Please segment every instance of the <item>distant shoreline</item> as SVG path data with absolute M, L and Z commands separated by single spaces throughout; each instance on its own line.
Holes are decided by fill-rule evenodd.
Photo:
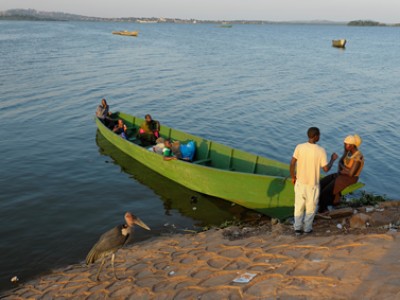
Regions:
M 208 20 L 186 19 L 173 18 L 141 17 L 111 18 L 90 17 L 59 12 L 49 12 L 37 11 L 33 9 L 13 9 L 1 12 L 0 13 L 0 20 L 25 21 L 75 21 L 98 22 L 112 22 L 135 23 L 143 24 L 150 23 L 162 23 L 185 24 L 226 24 L 233 25 L 238 24 L 261 25 L 283 24 L 304 25 L 337 25 L 360 26 L 381 26 L 395 27 L 400 26 L 400 23 L 393 24 L 389 24 L 368 20 L 359 20 L 347 22 L 340 22 L 325 20 L 303 21 L 278 21 L 256 20 Z

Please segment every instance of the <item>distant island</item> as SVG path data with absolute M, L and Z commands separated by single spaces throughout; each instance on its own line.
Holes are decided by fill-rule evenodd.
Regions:
M 378 22 L 370 20 L 356 20 L 348 23 L 348 26 L 400 26 L 400 23 L 396 24 L 392 24 L 390 25 L 383 23 Z
M 207 20 L 185 19 L 174 18 L 140 17 L 111 18 L 91 17 L 60 12 L 45 12 L 32 9 L 12 9 L 10 10 L 0 12 L 0 20 L 32 21 L 76 21 L 99 22 L 123 22 L 146 23 L 166 23 L 189 24 L 205 23 L 218 24 L 224 23 L 225 24 L 254 24 L 258 25 L 267 24 L 294 24 L 337 25 L 360 26 L 400 26 L 400 23 L 396 24 L 386 24 L 373 21 L 365 21 L 361 20 L 348 22 L 339 22 L 323 20 L 305 21 L 287 21 L 283 22 L 259 20 Z

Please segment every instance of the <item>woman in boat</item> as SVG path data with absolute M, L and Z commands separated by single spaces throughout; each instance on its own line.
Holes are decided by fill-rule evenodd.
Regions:
M 113 128 L 114 126 L 114 122 L 111 120 L 110 115 L 112 114 L 109 110 L 109 106 L 105 98 L 104 97 L 101 101 L 101 103 L 98 107 L 96 111 L 96 116 L 101 120 L 103 124 L 109 128 Z
M 114 126 L 113 131 L 115 133 L 119 135 L 121 135 L 122 138 L 126 139 L 128 138 L 127 131 L 127 127 L 120 118 L 118 121 L 117 125 Z
M 328 206 L 340 204 L 341 192 L 343 190 L 350 185 L 357 182 L 364 165 L 364 158 L 359 148 L 363 140 L 357 135 L 349 135 L 344 140 L 344 152 L 339 162 L 339 168 L 338 172 L 325 177 L 320 182 L 319 211 L 321 213 L 326 212 Z
M 152 119 L 152 118 L 148 113 L 145 117 L 145 122 L 142 123 L 140 127 L 139 133 L 139 137 L 141 141 L 143 146 L 154 145 L 156 140 L 159 136 L 160 127 L 160 123 L 157 121 Z

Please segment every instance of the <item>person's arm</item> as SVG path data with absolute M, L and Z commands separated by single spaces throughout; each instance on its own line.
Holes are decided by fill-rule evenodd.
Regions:
M 150 129 L 153 133 L 156 132 L 160 131 L 159 130 L 159 122 L 155 120 L 152 120 L 151 124 Z
M 294 157 L 292 157 L 290 165 L 290 174 L 292 179 L 292 183 L 294 184 L 296 183 L 296 179 L 295 168 L 297 161 L 298 160 Z
M 340 173 L 345 166 L 344 165 L 344 160 L 347 154 L 347 153 L 346 149 L 345 149 L 343 154 L 339 161 L 338 166 L 338 172 Z
M 323 168 L 324 172 L 329 172 L 330 168 L 331 169 L 334 162 L 338 157 L 339 156 L 335 153 L 334 152 L 331 156 L 330 162 L 325 166 Z
M 164 156 L 164 158 L 163 158 L 165 161 L 176 160 L 178 159 L 174 156 Z
M 349 171 L 349 176 L 353 177 L 359 170 L 361 166 L 361 162 L 359 160 L 355 160 L 353 164 L 351 169 Z

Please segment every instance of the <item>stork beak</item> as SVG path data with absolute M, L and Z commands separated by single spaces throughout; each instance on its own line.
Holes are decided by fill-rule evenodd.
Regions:
M 135 224 L 147 230 L 151 230 L 143 221 L 138 218 L 137 217 L 134 221 Z

